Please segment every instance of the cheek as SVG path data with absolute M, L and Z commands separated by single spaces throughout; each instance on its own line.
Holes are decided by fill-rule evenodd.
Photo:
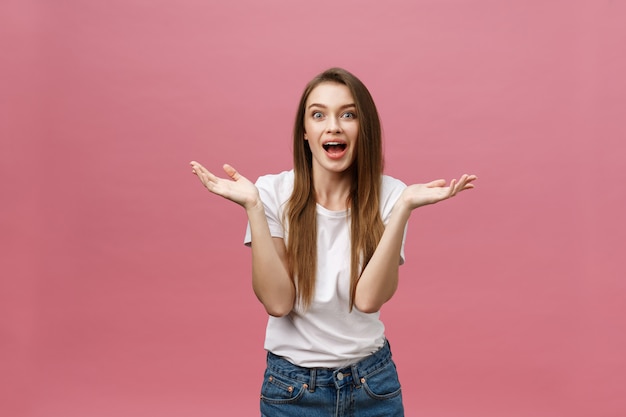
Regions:
M 310 133 L 313 131 L 310 123 L 304 122 L 303 124 L 303 128 L 305 135 L 309 134 Z
M 357 126 L 353 126 L 350 130 L 350 135 L 355 141 L 358 140 L 359 132 L 358 124 Z

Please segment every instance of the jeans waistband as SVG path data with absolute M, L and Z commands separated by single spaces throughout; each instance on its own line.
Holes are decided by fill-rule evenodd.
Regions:
M 309 390 L 313 392 L 316 387 L 329 386 L 334 386 L 338 389 L 345 385 L 352 384 L 358 387 L 362 384 L 362 379 L 384 366 L 391 360 L 391 352 L 389 344 L 386 340 L 383 347 L 374 353 L 351 365 L 341 368 L 308 368 L 295 365 L 285 359 L 270 352 L 267 355 L 267 366 L 268 370 L 285 376 L 308 386 Z

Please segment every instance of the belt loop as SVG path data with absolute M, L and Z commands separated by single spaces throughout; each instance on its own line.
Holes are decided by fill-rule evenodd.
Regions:
M 353 378 L 353 383 L 357 389 L 361 387 L 361 383 L 360 376 L 357 369 L 357 365 L 355 364 L 354 363 L 351 367 L 351 371 Z
M 310 375 L 309 388 L 309 392 L 313 393 L 315 391 L 316 383 L 316 369 L 310 369 Z

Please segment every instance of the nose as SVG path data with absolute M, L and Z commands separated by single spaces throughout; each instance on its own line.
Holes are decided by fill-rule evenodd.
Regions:
M 337 117 L 329 117 L 327 120 L 327 125 L 326 127 L 327 133 L 340 133 L 342 130 L 340 122 Z

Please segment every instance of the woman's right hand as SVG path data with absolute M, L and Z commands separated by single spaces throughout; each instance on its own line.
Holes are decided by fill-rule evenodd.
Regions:
M 262 204 L 260 199 L 258 190 L 254 184 L 246 178 L 239 174 L 232 166 L 226 164 L 222 167 L 230 179 L 220 178 L 216 176 L 196 161 L 192 161 L 190 164 L 192 168 L 192 173 L 196 175 L 205 187 L 211 192 L 239 204 L 247 210 L 253 208 Z

